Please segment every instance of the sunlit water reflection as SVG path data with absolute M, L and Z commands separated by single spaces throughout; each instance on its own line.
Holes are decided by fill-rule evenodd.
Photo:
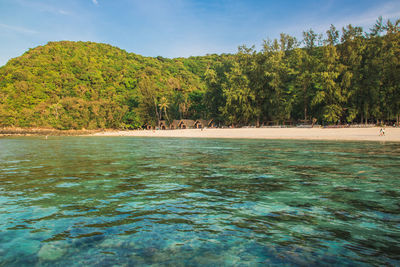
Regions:
M 372 265 L 400 265 L 400 144 L 386 143 L 248 140 L 235 140 L 109 137 L 51 137 L 47 139 L 39 138 L 0 138 L 0 266 L 50 266 L 67 264 L 72 266 L 101 265 L 136 265 L 207 266 L 328 265 L 343 266 Z

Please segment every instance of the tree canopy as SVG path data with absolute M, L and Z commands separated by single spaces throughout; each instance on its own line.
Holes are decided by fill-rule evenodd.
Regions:
M 241 46 L 236 54 L 209 55 L 196 57 L 171 59 L 160 57 L 143 57 L 106 44 L 68 41 L 53 42 L 31 49 L 18 58 L 11 59 L 6 65 L 0 68 L 0 126 L 43 127 L 67 129 L 138 128 L 147 123 L 155 125 L 161 120 L 188 119 L 212 119 L 218 123 L 237 126 L 250 124 L 259 126 L 263 123 L 283 123 L 287 121 L 316 119 L 321 123 L 366 122 L 370 120 L 400 120 L 400 20 L 384 22 L 380 17 L 368 33 L 361 28 L 349 25 L 339 30 L 332 25 L 323 36 L 311 30 L 304 31 L 302 41 L 283 33 L 278 40 L 265 40 L 261 51 Z

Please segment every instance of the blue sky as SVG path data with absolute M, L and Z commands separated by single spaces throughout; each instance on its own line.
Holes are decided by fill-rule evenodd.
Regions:
M 303 31 L 311 28 L 318 32 L 325 32 L 333 23 L 338 29 L 350 23 L 368 29 L 380 15 L 385 19 L 400 18 L 400 0 L 394 0 L 268 0 L 204 0 L 200 1 L 192 0 L 0 0 L 0 66 L 5 64 L 9 59 L 20 55 L 30 48 L 45 44 L 50 41 L 69 40 L 77 40 L 107 43 L 144 56 L 185 57 L 193 55 L 204 55 L 208 53 L 234 53 L 239 45 L 260 45 L 264 39 L 278 37 L 281 31 L 300 38 Z

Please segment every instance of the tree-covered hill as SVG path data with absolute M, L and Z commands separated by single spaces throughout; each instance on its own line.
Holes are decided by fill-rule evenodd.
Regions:
M 216 56 L 188 59 L 168 59 L 160 57 L 154 58 L 137 55 L 106 44 L 87 42 L 77 42 L 64 41 L 51 43 L 31 49 L 21 56 L 13 59 L 0 69 L 0 125 L 30 127 L 37 126 L 64 129 L 87 129 L 104 128 L 137 127 L 148 121 L 155 121 L 165 115 L 161 114 L 163 105 L 168 107 L 168 113 L 175 111 L 177 116 L 189 116 L 188 111 L 181 108 L 191 95 L 201 97 L 205 90 L 205 84 L 202 77 L 209 63 L 221 57 Z
M 218 123 L 235 126 L 286 123 L 296 121 L 317 121 L 322 124 L 389 121 L 400 120 L 400 20 L 383 22 L 380 17 L 368 33 L 361 28 L 350 25 L 338 30 L 332 25 L 323 36 L 311 30 L 303 32 L 303 40 L 299 41 L 284 33 L 278 39 L 264 41 L 262 51 L 242 46 L 235 55 L 226 54 L 174 59 L 145 57 L 131 53 L 109 45 L 89 42 L 53 42 L 30 50 L 20 57 L 11 60 L 0 69 L 0 127 L 10 126 L 29 127 L 47 127 L 62 129 L 136 128 L 148 123 L 156 126 L 159 120 L 189 119 L 212 119 Z

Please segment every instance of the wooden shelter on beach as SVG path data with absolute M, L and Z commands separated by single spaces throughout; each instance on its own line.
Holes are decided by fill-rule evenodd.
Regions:
M 180 120 L 173 120 L 170 124 L 165 120 L 160 120 L 158 124 L 157 125 L 157 129 L 165 130 L 168 129 L 189 129 L 194 128 L 201 129 L 206 127 L 213 128 L 214 124 L 213 120 L 195 120 L 197 121 L 187 119 L 184 119 Z M 156 128 L 151 124 L 149 123 L 146 123 L 143 128 L 149 130 Z
M 169 129 L 168 125 L 166 120 L 160 120 L 158 124 L 159 129 L 164 130 Z
M 194 127 L 195 121 L 193 120 L 180 120 L 178 126 L 179 129 L 189 129 Z
M 146 123 L 143 127 L 143 129 L 150 130 L 154 129 L 153 128 L 153 125 L 150 123 Z
M 208 127 L 212 128 L 213 126 L 213 120 L 196 120 L 194 124 L 194 128 L 200 129 L 203 128 Z
M 169 126 L 170 129 L 178 129 L 178 127 L 180 120 L 173 120 L 173 121 Z

